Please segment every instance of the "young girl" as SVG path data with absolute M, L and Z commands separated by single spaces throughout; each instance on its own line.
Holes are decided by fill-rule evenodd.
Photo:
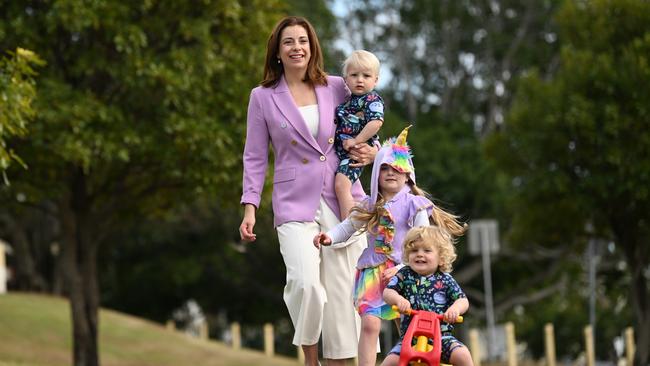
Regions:
M 400 312 L 405 313 L 411 309 L 431 311 L 444 315 L 444 320 L 441 324 L 441 340 L 442 346 L 441 361 L 456 366 L 473 366 L 470 351 L 452 335 L 453 323 L 458 316 L 463 314 L 469 309 L 469 303 L 463 291 L 451 275 L 452 264 L 456 257 L 454 242 L 451 234 L 440 227 L 429 226 L 414 228 L 409 231 L 404 239 L 403 260 L 407 266 L 403 267 L 389 282 L 383 293 L 383 297 L 387 304 L 397 306 Z M 383 362 L 382 366 L 398 366 L 402 343 L 402 339 L 410 323 L 410 316 L 403 315 L 400 332 L 400 340 Z
M 373 166 L 371 185 L 371 196 L 360 205 L 352 209 L 351 215 L 343 222 L 326 233 L 319 233 L 314 239 L 314 246 L 337 244 L 331 246 L 342 245 L 358 229 L 367 233 L 369 245 L 360 256 L 357 266 L 354 294 L 355 306 L 361 317 L 361 329 L 358 356 L 360 366 L 375 365 L 381 319 L 389 320 L 397 318 L 399 314 L 383 301 L 382 294 L 388 280 L 397 273 L 402 259 L 402 240 L 409 229 L 413 227 L 430 225 L 430 217 L 434 223 L 457 235 L 464 233 L 464 226 L 459 224 L 456 217 L 435 206 L 415 184 L 415 175 L 409 147 L 406 143 L 408 127 L 397 138 L 387 141 L 377 154 Z

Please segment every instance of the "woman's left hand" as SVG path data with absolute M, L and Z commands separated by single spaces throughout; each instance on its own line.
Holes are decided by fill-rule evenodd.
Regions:
M 365 143 L 357 144 L 349 150 L 349 154 L 352 159 L 357 162 L 349 165 L 352 167 L 361 167 L 369 164 L 374 161 L 375 156 L 378 151 L 377 147 L 369 145 Z

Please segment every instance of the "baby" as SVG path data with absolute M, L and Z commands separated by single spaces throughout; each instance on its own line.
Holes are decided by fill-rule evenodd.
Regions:
M 335 178 L 335 187 L 341 215 L 341 220 L 345 219 L 354 205 L 354 201 L 351 192 L 351 186 L 360 176 L 363 167 L 352 166 L 356 162 L 349 157 L 348 150 L 358 144 L 366 143 L 372 146 L 379 146 L 378 132 L 384 121 L 384 104 L 382 98 L 374 90 L 377 83 L 380 65 L 379 61 L 375 55 L 367 51 L 357 49 L 345 61 L 343 65 L 343 74 L 346 83 L 351 92 L 350 99 L 336 108 L 336 125 L 335 148 L 340 161 Z

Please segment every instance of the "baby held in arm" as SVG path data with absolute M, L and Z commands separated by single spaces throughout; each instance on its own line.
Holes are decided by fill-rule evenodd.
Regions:
M 350 150 L 362 144 L 373 146 L 379 145 L 378 132 L 384 121 L 384 104 L 382 98 L 374 89 L 377 83 L 380 65 L 379 61 L 375 55 L 367 51 L 357 50 L 352 53 L 343 64 L 343 73 L 346 84 L 351 92 L 350 98 L 337 107 L 335 115 L 336 131 L 334 146 L 340 162 L 335 179 L 335 189 L 342 219 L 348 216 L 354 204 L 351 192 L 352 184 L 358 180 L 363 168 L 350 155 Z

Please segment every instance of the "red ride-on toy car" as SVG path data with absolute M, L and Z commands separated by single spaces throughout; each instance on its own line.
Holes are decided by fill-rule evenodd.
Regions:
M 407 314 L 412 317 L 408 328 L 403 338 L 400 356 L 399 366 L 439 366 L 441 354 L 441 339 L 440 322 L 443 318 L 443 315 L 428 311 L 420 310 L 412 310 Z M 459 316 L 455 322 L 459 323 L 463 321 L 463 317 Z M 397 306 L 393 306 L 393 310 L 397 310 Z M 429 344 L 430 339 L 432 344 Z M 413 341 L 415 338 L 415 345 Z

